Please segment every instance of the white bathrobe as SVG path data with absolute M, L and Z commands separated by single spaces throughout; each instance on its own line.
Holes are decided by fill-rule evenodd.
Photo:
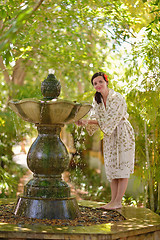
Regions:
M 86 128 L 89 134 L 90 135 L 94 135 L 93 134 L 99 127 L 104 134 L 103 144 L 104 160 L 106 175 L 108 180 L 111 181 L 112 179 L 123 178 L 129 178 L 130 174 L 134 172 L 135 145 L 134 131 L 130 123 L 127 119 L 128 119 L 127 106 L 125 100 L 120 93 L 115 92 L 113 89 L 109 89 L 109 92 L 106 103 L 106 108 L 103 102 L 98 105 L 94 99 L 93 103 L 93 107 L 90 112 L 90 118 L 98 120 L 98 125 L 90 124 L 87 125 Z

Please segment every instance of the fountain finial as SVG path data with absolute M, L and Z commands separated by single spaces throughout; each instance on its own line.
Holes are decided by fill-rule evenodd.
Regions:
M 61 89 L 61 85 L 59 81 L 58 81 L 54 75 L 55 74 L 49 74 L 47 78 L 47 79 L 44 80 L 41 85 L 41 90 L 42 94 L 44 97 L 44 99 L 49 100 L 58 98 L 58 97 L 60 94 Z

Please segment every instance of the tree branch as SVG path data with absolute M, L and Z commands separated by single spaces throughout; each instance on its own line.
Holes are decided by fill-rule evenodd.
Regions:
M 119 35 L 117 34 L 118 37 L 124 42 L 130 43 L 129 44 L 134 46 L 134 44 L 124 39 Z M 112 37 L 113 35 L 116 41 L 117 41 L 113 33 L 108 29 L 107 30 L 108 32 L 112 34 Z M 105 32 L 104 30 L 103 32 Z
M 3 59 L 1 55 L 0 57 L 0 67 L 2 70 L 3 76 L 4 74 L 4 78 L 6 82 L 6 83 L 10 83 L 10 78 L 7 70 L 3 62 Z
M 31 17 L 34 12 L 38 9 L 44 0 L 39 0 L 38 2 L 33 8 L 29 14 L 28 13 L 25 19 L 26 20 L 30 17 Z M 13 21 L 15 25 L 15 23 L 19 15 L 16 16 L 16 17 L 12 19 L 12 23 L 7 31 L 5 35 L 7 36 L 7 34 L 11 34 L 10 32 L 13 26 Z M 17 25 L 16 31 L 15 33 L 15 28 L 14 31 L 14 36 L 16 32 L 18 32 L 22 26 L 23 25 L 18 26 L 20 25 Z M 2 30 L 3 25 L 3 21 L 2 24 L 0 21 L 0 26 Z M 3 38 L 3 34 L 2 37 L 0 37 L 1 40 L 5 40 Z M 9 42 L 9 39 L 7 39 L 7 42 Z M 13 30 L 12 31 L 13 33 Z
M 44 0 L 40 0 L 37 4 L 33 9 L 32 13 L 36 11 L 37 11 L 37 10 L 40 6 Z
M 0 20 L 0 30 L 2 30 L 3 26 L 3 20 Z

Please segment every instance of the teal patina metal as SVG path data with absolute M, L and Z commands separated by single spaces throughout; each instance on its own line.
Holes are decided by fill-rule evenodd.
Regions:
M 91 108 L 91 104 L 84 104 L 76 103 L 65 100 L 59 100 L 57 99 L 60 93 L 61 87 L 60 83 L 53 74 L 49 74 L 47 78 L 42 83 L 41 90 L 44 97 L 43 100 L 39 100 L 27 99 L 19 101 L 15 100 L 10 101 L 9 105 L 14 112 L 26 121 L 34 123 L 37 127 L 38 132 L 38 136 L 30 148 L 27 157 L 27 163 L 29 168 L 33 173 L 33 177 L 25 186 L 23 195 L 18 198 L 15 210 L 15 215 L 23 216 L 31 218 L 37 218 L 41 219 L 45 218 L 50 219 L 74 219 L 80 215 L 79 207 L 75 198 L 70 195 L 70 188 L 67 183 L 62 180 L 61 175 L 68 166 L 69 162 L 69 156 L 66 148 L 60 137 L 61 128 L 67 123 L 71 123 L 78 120 L 86 115 Z

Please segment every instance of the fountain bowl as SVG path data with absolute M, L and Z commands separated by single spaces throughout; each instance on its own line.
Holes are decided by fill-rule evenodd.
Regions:
M 23 99 L 25 100 L 10 100 L 9 105 L 12 110 L 20 117 L 24 120 L 31 123 L 38 124 L 45 124 L 49 125 L 58 124 L 68 124 L 73 123 L 84 117 L 89 111 L 91 109 L 91 105 L 87 103 L 79 103 L 66 100 L 57 99 L 49 100 Z

